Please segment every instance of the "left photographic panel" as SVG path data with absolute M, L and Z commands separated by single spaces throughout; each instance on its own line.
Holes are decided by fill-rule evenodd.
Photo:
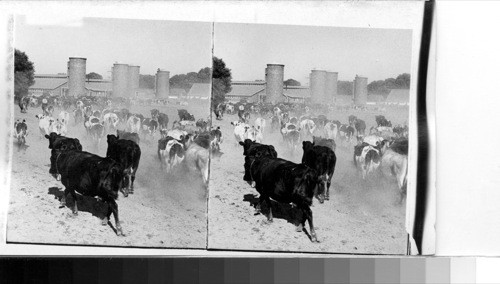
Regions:
M 210 107 L 212 55 L 212 23 L 95 18 L 65 19 L 59 24 L 38 23 L 25 16 L 16 16 L 14 23 L 15 71 L 15 89 L 13 118 L 10 198 L 7 221 L 7 242 L 24 243 L 167 248 L 206 248 L 207 224 L 207 169 L 196 166 L 203 163 L 208 168 L 208 153 L 204 154 L 192 141 L 192 133 L 202 132 L 210 123 Z

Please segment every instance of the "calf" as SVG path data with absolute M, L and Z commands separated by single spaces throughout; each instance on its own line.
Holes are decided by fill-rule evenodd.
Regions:
M 274 158 L 269 156 L 270 149 L 264 149 L 258 151 L 252 156 L 245 155 L 245 176 L 250 184 L 255 183 L 255 187 L 259 194 L 259 201 L 256 207 L 256 211 L 260 212 L 262 203 L 265 202 L 269 210 L 268 221 L 272 222 L 273 218 L 270 198 L 278 202 L 287 204 L 292 203 L 302 212 L 302 219 L 297 227 L 297 231 L 302 231 L 304 225 L 307 219 L 310 226 L 311 240 L 314 242 L 318 242 L 313 223 L 313 216 L 310 207 L 315 196 L 322 204 L 324 201 L 324 188 L 317 185 L 318 176 L 315 170 L 303 164 L 296 164 L 292 162 L 278 158 Z M 244 147 L 244 153 L 249 153 L 252 142 L 239 143 Z
M 61 181 L 65 188 L 61 203 L 64 207 L 66 204 L 66 197 L 69 192 L 73 199 L 74 204 L 72 210 L 73 214 L 78 214 L 77 200 L 76 191 L 82 195 L 93 197 L 98 196 L 108 207 L 106 217 L 102 219 L 102 224 L 106 225 L 110 216 L 113 212 L 116 226 L 117 235 L 124 235 L 121 226 L 118 215 L 118 207 L 116 200 L 118 197 L 118 191 L 122 188 L 123 176 L 123 170 L 120 164 L 111 158 L 103 158 L 93 154 L 85 152 L 71 150 L 69 151 L 53 151 L 51 157 L 51 167 L 55 169 L 56 173 L 61 176 Z
M 134 142 L 129 140 L 121 139 L 114 135 L 107 135 L 107 140 L 108 146 L 106 156 L 107 157 L 111 158 L 120 163 L 121 167 L 123 170 L 123 181 L 121 190 L 126 198 L 130 194 L 134 194 L 134 183 L 140 160 L 141 154 L 141 150 L 138 144 Z
M 326 147 L 321 145 L 317 145 L 316 142 L 304 141 L 303 144 L 303 152 L 302 163 L 306 165 L 315 170 L 318 175 L 318 183 L 323 185 L 325 193 L 325 199 L 329 201 L 329 191 L 331 183 L 331 180 L 333 176 L 337 159 L 335 153 L 330 147 Z

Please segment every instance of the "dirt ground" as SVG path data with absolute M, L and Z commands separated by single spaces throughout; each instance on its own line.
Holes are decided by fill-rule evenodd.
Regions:
M 212 159 L 209 192 L 209 227 L 208 248 L 215 249 L 293 251 L 302 252 L 362 253 L 367 254 L 406 254 L 405 205 L 398 205 L 398 189 L 395 181 L 379 175 L 364 181 L 353 164 L 353 145 L 340 145 L 337 140 L 337 162 L 330 192 L 330 200 L 321 205 L 315 198 L 312 208 L 315 228 L 320 243 L 312 243 L 306 232 L 295 232 L 295 225 L 300 215 L 291 206 L 273 202 L 272 207 L 274 220 L 271 224 L 263 214 L 254 215 L 254 206 L 259 196 L 256 190 L 243 181 L 244 167 L 243 147 L 237 144 L 233 134 L 233 127 L 230 122 L 238 119 L 236 115 L 226 115 L 222 121 L 214 121 L 213 125 L 221 127 L 224 139 L 221 149 L 223 153 L 221 157 Z M 408 108 L 395 108 L 383 113 L 353 111 L 330 114 L 329 118 L 337 119 L 346 124 L 349 115 L 353 114 L 366 121 L 368 129 L 375 124 L 375 114 L 382 114 L 394 124 L 403 123 L 408 120 Z M 293 155 L 287 151 L 279 133 L 270 133 L 270 119 L 266 119 L 267 126 L 263 143 L 275 145 L 279 157 L 299 163 L 303 154 L 301 148 Z M 253 115 L 250 120 L 252 124 L 257 116 Z M 264 205 L 263 211 L 266 215 L 268 211 Z M 307 233 L 310 226 L 306 223 Z
M 114 229 L 114 218 L 110 218 L 112 225 L 102 226 L 100 218 L 104 216 L 105 206 L 94 198 L 78 196 L 79 213 L 74 217 L 69 207 L 74 203 L 69 195 L 67 207 L 61 207 L 59 202 L 64 190 L 63 185 L 48 174 L 50 163 L 50 151 L 47 138 L 41 138 L 35 114 L 41 113 L 41 108 L 30 108 L 27 113 L 20 113 L 19 107 L 15 106 L 15 119 L 26 120 L 29 132 L 26 149 L 19 149 L 15 144 L 13 152 L 12 175 L 7 231 L 7 242 L 85 245 L 148 247 L 205 248 L 207 232 L 207 194 L 198 173 L 186 173 L 186 169 L 180 169 L 175 176 L 168 176 L 160 170 L 156 151 L 159 133 L 152 142 L 146 142 L 141 138 L 141 148 L 142 154 L 136 178 L 135 193 L 126 198 L 121 193 L 118 202 L 120 219 L 125 236 L 121 237 L 117 236 Z M 149 109 L 156 108 L 168 114 L 171 126 L 173 120 L 178 120 L 176 108 L 185 108 L 195 115 L 196 119 L 205 118 L 209 115 L 208 104 L 197 106 L 132 106 L 131 111 L 150 117 Z M 74 126 L 74 121 L 71 117 L 67 136 L 78 138 L 81 142 L 85 151 L 104 156 L 107 148 L 107 143 L 104 137 L 97 150 L 86 136 L 83 124 Z M 58 115 L 60 110 L 56 108 L 54 116 Z

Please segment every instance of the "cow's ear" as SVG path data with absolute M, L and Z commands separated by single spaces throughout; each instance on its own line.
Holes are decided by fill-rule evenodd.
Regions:
M 51 137 L 50 136 L 46 134 L 45 137 L 45 138 L 50 140 Z
M 244 146 L 245 146 L 245 142 L 244 144 L 241 140 L 239 143 L 239 145 Z

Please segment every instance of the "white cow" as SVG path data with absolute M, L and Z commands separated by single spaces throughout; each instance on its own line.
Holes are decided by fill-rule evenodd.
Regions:
M 338 128 L 337 124 L 332 122 L 327 122 L 329 123 L 325 124 L 325 128 L 324 126 L 326 137 L 328 139 L 337 139 L 338 132 Z
M 62 120 L 56 119 L 56 121 L 54 121 L 52 125 L 52 129 L 51 132 L 54 132 L 60 135 L 65 136 L 67 135 L 67 128 L 66 124 L 61 121 Z
M 126 129 L 127 131 L 133 133 L 139 133 L 141 129 L 141 119 L 133 115 L 127 120 Z
M 65 111 L 61 111 L 59 114 L 58 119 L 67 126 L 69 122 L 70 115 L 69 112 Z
M 39 114 L 34 117 L 38 118 L 39 122 L 39 126 L 41 137 L 42 138 L 44 138 L 45 135 L 49 135 L 52 131 L 52 126 L 55 120 L 52 117 L 43 115 L 41 114 Z
M 117 128 L 119 121 L 117 114 L 111 112 L 107 112 L 109 113 L 104 114 L 103 119 L 103 125 L 104 123 L 105 130 L 107 133 L 111 132 L 112 129 L 117 129 Z
M 263 133 L 265 129 L 266 125 L 266 120 L 264 118 L 260 118 L 260 117 L 256 119 L 254 124 L 256 129 L 262 132 Z

